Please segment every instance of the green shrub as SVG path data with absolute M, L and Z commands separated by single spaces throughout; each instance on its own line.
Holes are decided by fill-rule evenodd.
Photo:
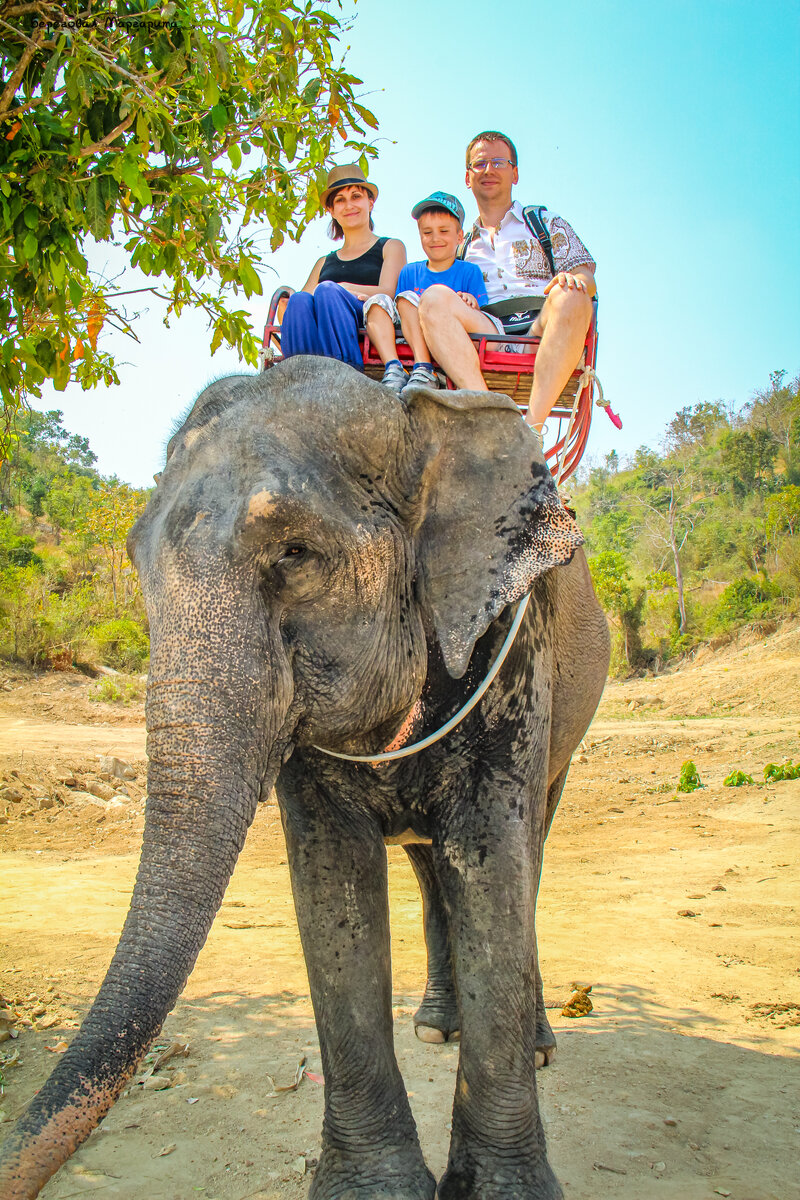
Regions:
M 89 697 L 93 702 L 120 703 L 127 705 L 142 700 L 146 690 L 143 681 L 134 679 L 116 680 L 105 678 L 96 687 Z
M 772 782 L 796 779 L 800 778 L 800 763 L 794 765 L 790 760 L 782 764 L 768 763 L 764 769 L 764 778 L 766 782 Z
M 149 637 L 136 621 L 126 618 L 120 618 L 101 623 L 90 628 L 89 634 L 100 658 L 103 663 L 117 670 L 132 672 L 140 672 L 147 661 L 149 654 Z
M 726 632 L 739 625 L 770 614 L 773 602 L 781 596 L 780 587 L 767 579 L 746 576 L 732 582 L 724 589 L 711 612 L 708 623 L 709 632 Z
M 754 783 L 752 776 L 739 770 L 734 770 L 723 780 L 723 786 L 728 787 L 738 787 L 746 785 L 750 785 Z
M 682 763 L 677 791 L 683 793 L 690 793 L 700 788 L 704 787 L 699 776 L 695 763 L 691 759 Z
M 106 678 L 101 681 L 90 695 L 90 700 L 97 702 L 104 702 L 108 703 L 122 701 L 122 693 L 118 685 L 114 680 Z
M 6 568 L 23 567 L 30 565 L 42 566 L 42 559 L 35 551 L 35 539 L 21 532 L 16 521 L 12 516 L 5 514 L 0 514 L 0 571 Z

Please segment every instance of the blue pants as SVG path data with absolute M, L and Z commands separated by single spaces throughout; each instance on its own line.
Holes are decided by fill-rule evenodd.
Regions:
M 363 360 L 358 341 L 358 330 L 362 324 L 363 304 L 349 291 L 335 282 L 325 281 L 317 285 L 314 293 L 298 292 L 290 296 L 281 325 L 281 345 L 284 358 L 302 354 L 315 355 L 337 359 L 363 371 Z

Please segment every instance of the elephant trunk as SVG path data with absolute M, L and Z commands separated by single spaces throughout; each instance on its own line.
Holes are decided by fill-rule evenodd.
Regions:
M 118 946 L 101 989 L 76 1038 L 7 1141 L 0 1161 L 0 1199 L 9 1200 L 36 1197 L 46 1181 L 88 1136 L 114 1103 L 177 1000 L 213 922 L 260 798 L 275 783 L 283 747 L 282 732 L 292 693 L 285 664 L 267 680 L 262 658 L 238 677 L 238 687 L 232 689 L 230 660 L 210 673 L 213 685 L 185 677 L 153 679 L 148 692 L 148 795 L 142 855 L 129 911 Z

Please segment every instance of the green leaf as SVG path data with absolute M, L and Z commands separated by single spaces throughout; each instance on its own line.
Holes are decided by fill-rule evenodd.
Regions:
M 242 159 L 241 151 L 239 147 L 235 142 L 228 147 L 227 153 L 234 169 L 238 169 L 241 165 Z
M 209 75 L 205 85 L 204 96 L 204 102 L 210 109 L 218 103 L 220 96 L 220 90 L 214 77 Z
M 60 255 L 50 255 L 49 262 L 49 270 L 53 281 L 59 288 L 63 286 L 65 275 L 65 265 L 63 260 Z
M 211 117 L 215 130 L 219 133 L 223 133 L 226 128 L 228 121 L 228 115 L 227 110 L 224 105 L 219 104 L 215 104 L 211 111 Z
M 47 98 L 53 89 L 56 76 L 60 63 L 60 55 L 57 50 L 51 57 L 44 71 L 41 82 L 41 95 Z
M 295 41 L 296 31 L 294 26 L 290 19 L 282 12 L 277 12 L 272 15 L 273 21 L 281 26 L 287 38 L 292 45 Z
M 138 166 L 132 160 L 124 159 L 121 164 L 120 171 L 123 180 L 129 189 L 133 190 L 136 186 L 140 178 L 140 172 Z
M 321 78 L 315 78 L 310 81 L 303 90 L 302 97 L 303 104 L 313 105 L 317 100 L 321 90 L 322 82 Z
M 26 236 L 23 242 L 23 248 L 25 256 L 28 261 L 32 260 L 35 256 L 38 249 L 38 241 L 35 235 L 30 231 Z
M 366 125 L 373 129 L 378 129 L 378 121 L 376 117 L 370 110 L 355 102 L 353 102 L 353 107 L 355 110 L 361 117 Z
M 282 131 L 282 143 L 287 157 L 290 162 L 294 159 L 296 153 L 297 143 L 297 131 L 293 126 L 287 126 Z
M 241 257 L 239 261 L 239 276 L 245 289 L 245 292 L 248 297 L 253 294 L 260 295 L 263 293 L 262 285 L 259 277 L 253 268 L 249 260 Z
M 203 174 L 206 179 L 211 179 L 213 174 L 213 164 L 210 156 L 203 146 L 198 146 L 196 150 L 197 159 L 201 166 Z
M 97 177 L 92 177 L 87 190 L 85 211 L 90 232 L 98 240 L 103 240 L 107 233 L 107 224 L 105 212 L 105 206 L 103 202 L 99 181 Z
M 38 228 L 40 218 L 39 213 L 35 206 L 29 204 L 24 211 L 24 220 L 25 224 L 29 229 L 33 230 Z
M 49 338 L 39 338 L 36 343 L 36 356 L 42 366 L 48 371 L 52 369 L 55 359 L 55 354 L 53 346 Z
M 100 184 L 101 194 L 108 218 L 108 211 L 111 207 L 112 213 L 119 196 L 119 186 L 111 174 L 103 174 L 100 178 Z
M 152 205 L 153 199 L 151 190 L 147 182 L 143 176 L 139 176 L 134 186 L 131 190 L 133 195 L 142 205 L 147 206 Z
M 139 142 L 145 146 L 149 144 L 150 136 L 150 125 L 148 117 L 144 110 L 140 110 L 137 115 L 135 124 L 136 130 L 136 136 Z
M 213 211 L 208 217 L 203 235 L 203 243 L 215 243 L 222 229 L 222 220 L 219 212 Z

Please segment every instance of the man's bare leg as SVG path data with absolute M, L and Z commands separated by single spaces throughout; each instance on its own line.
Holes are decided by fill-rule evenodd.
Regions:
M 578 289 L 556 286 L 551 291 L 531 331 L 532 335 L 542 337 L 537 355 L 530 402 L 526 420 L 533 428 L 539 431 L 564 388 L 580 357 L 592 315 L 592 300 L 586 292 Z
M 422 333 L 436 360 L 458 387 L 481 391 L 488 391 L 480 369 L 478 355 L 468 334 L 481 332 L 496 333 L 496 328 L 486 315 L 466 305 L 454 291 L 442 285 L 434 285 L 424 292 L 420 302 L 419 315 Z
M 365 326 L 368 337 L 375 347 L 381 359 L 384 364 L 397 358 L 396 336 L 394 323 L 388 313 L 376 304 L 369 309 L 366 319 Z

